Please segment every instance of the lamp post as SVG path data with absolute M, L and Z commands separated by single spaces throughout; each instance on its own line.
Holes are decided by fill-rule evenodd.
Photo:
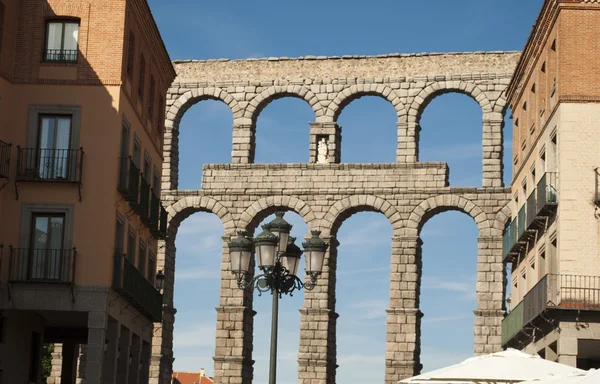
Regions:
M 237 280 L 237 284 L 240 289 L 253 291 L 255 289 L 261 294 L 269 291 L 273 295 L 272 315 L 269 384 L 276 384 L 277 347 L 278 329 L 278 301 L 285 294 L 292 296 L 294 291 L 302 289 L 311 290 L 315 287 L 318 276 L 322 273 L 325 253 L 328 246 L 319 236 L 321 231 L 312 231 L 312 237 L 303 244 L 306 255 L 306 274 L 309 279 L 305 283 L 297 276 L 299 264 L 303 251 L 293 243 L 297 239 L 289 236 L 293 226 L 283 219 L 284 212 L 276 212 L 276 218 L 268 224 L 262 226 L 263 231 L 253 239 L 244 231 L 238 232 L 238 237 L 228 244 L 231 260 L 231 269 Z M 248 280 L 253 249 L 257 259 L 257 264 L 262 273 Z

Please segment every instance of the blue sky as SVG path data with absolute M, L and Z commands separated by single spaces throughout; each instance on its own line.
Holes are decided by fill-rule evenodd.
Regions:
M 330 1 L 245 1 L 149 0 L 152 9 L 172 59 L 236 58 L 282 56 L 364 54 L 522 49 L 542 4 L 542 0 Z M 383 215 L 374 213 L 358 213 L 344 222 L 339 232 L 337 304 L 338 319 L 338 383 L 382 382 L 384 374 L 386 309 L 389 303 L 389 266 L 392 228 Z M 476 273 L 477 229 L 472 219 L 461 213 L 449 212 L 432 218 L 423 229 L 423 274 L 421 309 L 425 314 L 422 324 L 422 362 L 426 371 L 457 362 L 472 355 Z M 199 212 L 184 221 L 178 232 L 175 301 L 178 312 L 175 327 L 175 370 L 196 371 L 203 367 L 211 375 L 213 370 L 215 307 L 218 303 L 222 225 L 216 216 Z M 449 94 L 434 99 L 424 112 L 421 123 L 420 156 L 422 161 L 447 161 L 450 167 L 450 181 L 452 186 L 481 186 L 481 109 L 468 96 Z M 228 108 L 219 102 L 206 100 L 191 108 L 182 119 L 180 139 L 180 189 L 199 189 L 203 163 L 230 163 L 232 115 Z M 352 103 L 341 114 L 339 122 L 343 129 L 342 162 L 394 162 L 396 146 L 396 119 L 393 107 L 383 99 L 367 96 Z M 267 106 L 258 119 L 256 163 L 287 163 L 308 161 L 309 123 L 316 120 L 309 106 L 300 99 L 280 99 Z M 297 383 L 297 359 L 300 313 L 303 297 L 301 293 L 280 301 L 280 337 L 278 383 L 285 384 Z M 255 383 L 267 383 L 270 322 L 270 296 L 256 298 L 255 337 Z M 293 234 L 301 239 L 308 230 L 300 217 L 291 212 L 285 216 L 294 225 Z M 507 117 L 505 159 L 511 159 L 511 122 Z

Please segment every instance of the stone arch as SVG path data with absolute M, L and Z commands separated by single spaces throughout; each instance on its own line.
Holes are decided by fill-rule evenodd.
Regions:
M 237 227 L 239 229 L 246 229 L 250 231 L 254 231 L 260 222 L 271 214 L 280 209 L 293 211 L 300 215 L 309 228 L 314 227 L 314 223 L 316 219 L 315 215 L 309 205 L 299 198 L 287 196 L 268 196 L 260 199 L 251 204 L 241 215 Z
M 194 213 L 199 212 L 206 212 L 213 213 L 219 217 L 223 224 L 225 236 L 234 234 L 235 228 L 235 223 L 228 209 L 215 199 L 205 196 L 186 196 L 177 201 L 166 208 L 168 215 L 168 226 L 167 231 L 170 237 L 174 237 L 181 222 Z
M 478 227 L 480 237 L 490 235 L 490 224 L 486 213 L 477 204 L 466 198 L 460 195 L 450 194 L 445 194 L 428 198 L 413 209 L 406 224 L 406 235 L 413 236 L 419 236 L 421 230 L 426 222 L 435 215 L 443 212 L 455 210 L 465 213 L 473 218 Z
M 483 115 L 492 111 L 493 107 L 490 101 L 483 90 L 477 84 L 461 81 L 444 81 L 440 82 L 436 82 L 424 88 L 415 98 L 410 107 L 408 121 L 418 123 L 424 110 L 427 106 L 434 98 L 447 93 L 458 93 L 466 95 L 472 98 L 480 105 Z
M 394 233 L 398 233 L 403 226 L 403 222 L 401 218 L 400 214 L 394 206 L 384 199 L 380 197 L 371 195 L 354 195 L 337 201 L 326 214 L 321 223 L 322 229 L 325 235 L 335 236 L 341 225 L 345 220 L 356 213 L 363 212 L 378 212 L 383 214 L 389 221 L 393 229 Z
M 505 228 L 512 218 L 512 212 L 510 208 L 510 201 L 496 214 L 495 220 L 493 222 L 491 230 L 492 231 L 491 235 L 496 236 L 501 236 Z
M 264 108 L 271 102 L 280 98 L 289 97 L 297 98 L 305 100 L 311 107 L 315 114 L 316 119 L 325 114 L 325 111 L 322 107 L 316 95 L 307 88 L 300 85 L 290 85 L 286 86 L 272 86 L 264 90 L 253 98 L 250 102 L 243 114 L 244 118 L 250 120 L 254 125 L 256 122 L 258 117 Z
M 215 87 L 210 87 L 208 88 L 200 88 L 190 90 L 179 96 L 177 100 L 168 108 L 166 119 L 166 129 L 178 129 L 182 116 L 190 107 L 199 102 L 205 100 L 218 100 L 228 105 L 232 112 L 234 119 L 242 116 L 242 110 L 233 96 L 229 94 L 223 89 Z
M 407 117 L 407 112 L 404 104 L 401 100 L 391 88 L 382 84 L 357 84 L 346 88 L 338 93 L 334 100 L 330 104 L 327 114 L 335 121 L 337 121 L 343 109 L 353 101 L 365 96 L 375 96 L 380 97 L 390 102 L 396 111 L 398 118 L 398 122 L 403 122 L 403 118 Z

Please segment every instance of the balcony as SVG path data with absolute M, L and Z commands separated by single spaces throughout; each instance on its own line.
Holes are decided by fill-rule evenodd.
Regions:
M 113 287 L 119 293 L 133 306 L 154 322 L 160 322 L 162 318 L 162 308 L 163 296 L 129 260 L 122 254 L 116 253 L 114 257 L 114 264 Z
M 53 49 L 43 49 L 43 62 L 66 63 L 77 63 L 78 57 L 78 50 Z
M 10 162 L 11 150 L 12 144 L 10 144 L 0 140 L 0 178 L 9 179 Z
M 600 276 L 563 275 L 555 274 L 550 274 L 541 279 L 525 296 L 520 304 L 503 320 L 502 332 L 502 345 L 504 346 L 516 336 L 522 328 L 532 323 L 545 311 L 555 310 L 600 311 Z
M 138 204 L 140 181 L 140 173 L 139 169 L 130 157 L 129 158 L 120 158 L 120 169 L 118 190 L 123 195 L 124 199 L 133 204 Z
M 520 332 L 523 327 L 523 303 L 521 302 L 503 319 L 502 326 L 502 334 L 501 341 L 502 345 L 504 345 Z
M 44 249 L 16 248 L 10 247 L 9 268 L 9 278 L 10 282 L 30 283 L 54 283 L 73 284 L 75 280 L 75 272 L 77 251 L 74 247 L 72 250 L 60 249 Z
M 40 182 L 69 183 L 78 184 L 79 188 L 79 198 L 81 201 L 81 190 L 83 166 L 84 154 L 83 148 L 77 149 L 30 148 L 23 148 L 17 145 L 17 169 L 15 185 L 18 199 L 18 182 Z
M 149 220 L 150 191 L 150 186 L 143 176 L 140 178 L 139 199 L 139 203 L 134 205 L 133 209 L 140 217 L 143 223 L 148 224 Z
M 517 216 L 505 230 L 503 234 L 503 260 L 506 262 L 511 262 L 526 249 L 527 243 L 535 237 L 537 230 L 544 226 L 548 217 L 555 213 L 558 204 L 557 183 L 557 173 L 546 173 L 540 180 L 535 190 L 530 194 L 525 203 L 520 209 Z

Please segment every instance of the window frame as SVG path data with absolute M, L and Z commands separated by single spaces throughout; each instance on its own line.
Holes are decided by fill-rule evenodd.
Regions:
M 76 17 L 59 17 L 57 18 L 49 18 L 45 20 L 45 30 L 44 45 L 42 57 L 42 61 L 48 63 L 71 63 L 76 64 L 79 60 L 79 33 L 81 26 L 81 19 Z M 49 34 L 50 24 L 54 24 L 62 24 L 61 33 L 61 47 L 59 51 L 64 54 L 65 26 L 67 24 L 78 24 L 77 48 L 75 51 L 75 60 L 57 59 L 49 60 L 47 57 L 48 46 L 49 40 L 48 41 Z
M 135 265 L 137 249 L 137 233 L 134 227 L 130 224 L 128 227 L 127 237 L 126 258 L 134 265 Z M 133 248 L 133 254 L 131 254 L 130 250 L 132 250 Z
M 136 39 L 135 35 L 132 30 L 129 31 L 128 42 L 127 54 L 126 61 L 126 76 L 131 80 L 133 79 L 133 75 L 135 64 L 135 57 Z
M 125 245 L 126 225 L 124 216 L 120 212 L 116 211 L 115 232 L 115 236 L 114 251 L 116 255 L 117 250 L 119 251 L 118 256 L 122 256 L 124 252 Z M 118 230 L 118 224 L 122 224 L 122 234 L 118 233 L 117 228 Z M 120 248 L 116 248 L 118 243 L 120 239 Z
M 38 142 L 40 130 L 40 122 L 42 116 L 71 116 L 71 133 L 69 149 L 80 149 L 81 115 L 81 105 L 30 105 L 27 130 L 26 147 L 29 148 L 38 148 Z
M 137 92 L 139 101 L 142 103 L 144 102 L 145 90 L 146 66 L 147 64 L 143 52 L 140 56 L 139 65 L 138 87 Z
M 151 157 L 148 152 L 145 149 L 144 154 L 144 162 L 142 172 L 143 172 L 143 176 L 146 182 L 150 185 L 150 184 L 152 180 L 150 174 L 152 171 L 152 161 Z M 148 167 L 148 172 L 146 172 L 146 164 Z
M 20 248 L 29 248 L 32 240 L 32 232 L 33 218 L 34 214 L 63 214 L 65 218 L 63 232 L 63 250 L 71 250 L 73 246 L 74 204 L 50 204 L 28 203 L 23 203 L 21 209 L 20 243 Z

